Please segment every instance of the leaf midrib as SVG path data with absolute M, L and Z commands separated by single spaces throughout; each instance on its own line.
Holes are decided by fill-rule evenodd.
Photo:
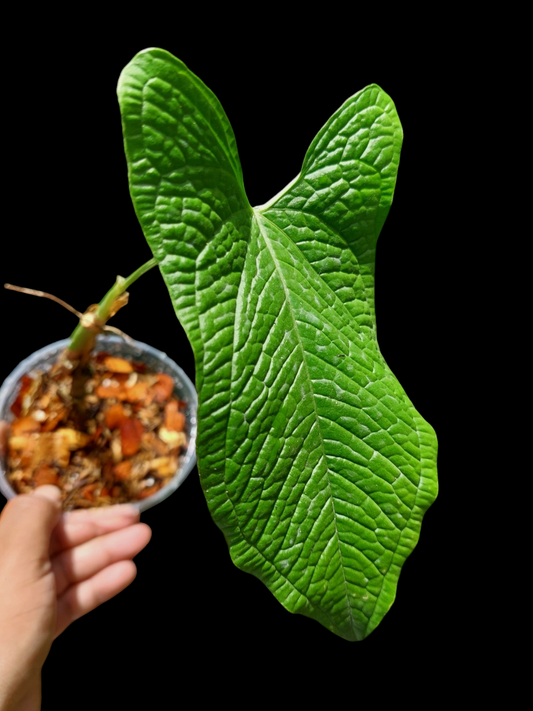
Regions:
M 258 212 L 254 211 L 259 231 L 270 254 L 283 288 L 288 309 L 291 316 L 298 341 L 302 354 L 302 359 L 313 396 L 313 405 L 317 427 L 319 433 L 323 458 L 327 471 L 327 477 L 329 494 L 334 520 L 336 544 L 340 556 L 346 604 L 349 614 L 352 630 L 355 631 L 356 627 L 352 609 L 350 604 L 342 551 L 340 545 L 340 541 L 337 524 L 337 515 L 334 503 L 334 499 L 329 475 L 330 469 L 326 455 L 322 433 L 316 403 L 315 395 L 305 355 L 305 350 L 300 335 L 298 326 L 286 285 L 281 269 L 275 254 L 271 247 L 270 241 L 263 228 L 260 220 L 264 220 L 269 223 L 275 231 L 282 231 L 264 215 Z
M 286 285 L 281 272 L 276 256 L 271 248 L 269 239 L 259 225 L 262 218 L 275 230 L 284 234 L 280 227 L 270 221 L 264 213 L 254 209 L 254 213 L 257 214 L 257 221 L 260 233 L 271 256 L 282 283 L 289 311 L 293 321 L 303 356 L 303 361 L 314 396 L 314 391 L 305 356 L 305 350 L 301 341 L 298 326 L 287 291 Z M 375 599 L 372 612 L 367 619 L 367 627 L 375 613 L 376 608 L 385 588 L 388 576 L 404 533 L 411 519 L 421 487 L 422 477 L 421 471 L 414 503 L 405 522 L 405 526 L 400 532 L 397 543 L 391 553 L 391 561 L 387 571 L 383 576 L 380 590 Z M 321 428 L 316 407 L 316 398 L 313 396 L 313 404 L 317 421 L 317 426 L 322 444 L 322 450 L 328 473 L 328 485 L 335 523 L 336 539 L 340 557 L 342 562 L 343 556 L 339 543 L 340 539 L 338 532 L 336 511 L 329 476 L 330 469 L 325 451 Z M 353 613 L 349 600 L 344 566 L 342 568 L 347 604 L 352 622 L 352 629 L 355 629 Z M 419 429 L 415 421 L 415 430 L 417 435 L 420 451 L 422 451 L 422 445 Z M 346 245 L 349 250 L 353 252 L 342 236 L 328 225 L 329 230 L 338 236 Z M 383 358 L 378 345 L 376 339 L 377 354 Z M 314 272 L 320 278 L 318 272 L 310 265 Z M 373 330 L 375 334 L 375 326 L 373 320 Z M 325 287 L 330 290 L 328 286 L 324 283 Z M 277 209 L 284 212 L 283 208 Z M 299 247 L 293 242 L 299 251 Z
M 294 213 L 307 215 L 315 219 L 325 227 L 329 231 L 337 236 L 342 242 L 346 248 L 354 257 L 359 265 L 362 264 L 353 249 L 348 243 L 344 237 L 324 220 L 320 217 L 311 212 L 302 209 L 298 210 L 293 208 L 289 208 L 270 206 L 268 210 L 286 213 L 290 212 Z M 370 310 L 369 316 L 372 322 L 371 329 L 374 336 L 374 341 L 377 352 L 381 355 L 377 341 L 377 336 L 375 320 L 372 313 L 372 308 L 376 304 L 371 304 L 364 281 L 360 272 L 362 289 L 365 296 L 365 300 Z M 273 223 L 267 218 L 265 213 L 261 213 L 272 225 Z M 299 245 L 293 242 L 300 252 L 301 252 Z M 310 264 L 314 271 L 320 276 L 314 268 L 312 264 Z M 303 260 L 308 261 L 302 253 Z M 342 302 L 344 307 L 346 305 Z

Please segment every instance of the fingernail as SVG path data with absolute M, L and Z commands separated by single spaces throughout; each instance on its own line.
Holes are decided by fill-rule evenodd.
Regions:
M 32 493 L 33 496 L 38 496 L 42 498 L 45 498 L 55 503 L 59 503 L 61 499 L 61 490 L 57 487 L 53 485 L 43 485 L 36 488 Z
M 120 504 L 103 507 L 98 507 L 91 510 L 97 512 L 101 515 L 114 516 L 121 516 L 121 515 L 133 517 L 138 517 L 140 514 L 138 508 L 133 505 L 129 504 Z

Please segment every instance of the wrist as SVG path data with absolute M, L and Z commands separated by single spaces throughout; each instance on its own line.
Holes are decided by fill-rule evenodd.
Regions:
M 41 667 L 32 666 L 20 658 L 16 645 L 10 647 L 6 643 L 6 638 L 3 634 L 0 643 L 0 711 L 39 711 L 41 700 Z

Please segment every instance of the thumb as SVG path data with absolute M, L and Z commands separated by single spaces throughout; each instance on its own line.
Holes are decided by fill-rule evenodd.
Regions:
M 60 489 L 56 486 L 50 485 L 43 485 L 37 487 L 30 495 L 34 497 L 42 498 L 52 502 L 56 508 L 60 506 L 59 505 L 61 500 L 61 493 Z
M 5 506 L 0 519 L 0 544 L 3 550 L 8 551 L 17 558 L 19 564 L 44 562 L 49 560 L 50 540 L 51 534 L 61 515 L 61 492 L 57 487 L 50 485 L 38 487 L 33 493 L 18 496 L 10 500 Z

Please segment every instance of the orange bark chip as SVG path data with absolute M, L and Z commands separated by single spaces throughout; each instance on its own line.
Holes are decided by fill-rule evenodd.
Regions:
M 115 373 L 129 373 L 133 372 L 133 367 L 130 362 L 126 361 L 125 359 L 109 356 L 104 359 L 104 365 L 110 372 Z
M 23 397 L 29 389 L 34 380 L 25 374 L 20 380 L 20 388 L 19 393 L 16 399 L 10 408 L 15 417 L 19 417 L 21 413 L 22 407 L 22 401 Z
M 80 493 L 82 497 L 89 501 L 94 502 L 94 490 L 100 485 L 97 483 L 92 483 L 94 484 L 89 484 L 83 487 Z
M 131 460 L 125 460 L 114 466 L 113 470 L 115 477 L 117 481 L 122 481 L 128 479 L 132 468 L 132 464 Z
M 185 417 L 183 413 L 179 412 L 178 400 L 170 400 L 165 407 L 165 425 L 166 429 L 178 432 L 183 431 L 185 424 Z
M 123 385 L 119 384 L 115 386 L 114 385 L 106 386 L 101 385 L 96 388 L 96 394 L 100 399 L 111 398 L 115 398 L 119 400 L 125 400 L 125 390 Z
M 105 419 L 107 427 L 111 430 L 119 426 L 122 421 L 127 418 L 127 416 L 122 405 L 123 404 L 118 403 L 110 406 L 105 413 Z
M 37 441 L 37 435 L 26 435 L 18 437 L 10 437 L 8 441 L 9 456 L 20 461 L 20 467 L 25 468 L 31 466 L 33 462 L 33 458 Z
M 121 443 L 123 456 L 127 457 L 136 454 L 139 450 L 144 429 L 142 424 L 139 420 L 132 418 L 128 418 L 123 420 L 122 420 L 119 426 L 120 427 Z
M 103 466 L 103 479 L 105 483 L 109 487 L 111 487 L 113 480 L 113 472 L 114 466 L 112 461 L 106 461 Z
M 50 413 L 47 418 L 42 424 L 42 432 L 49 432 L 55 429 L 56 426 L 63 420 L 67 413 L 66 408 L 62 408 L 57 411 Z
M 106 379 L 112 380 L 120 384 L 125 384 L 128 380 L 131 374 L 125 373 L 119 373 L 107 372 L 103 374 L 102 382 Z
M 160 373 L 157 375 L 158 381 L 152 386 L 151 391 L 154 401 L 158 403 L 162 403 L 171 397 L 174 387 L 174 382 L 171 376 L 164 373 Z
M 14 421 L 11 425 L 11 432 L 13 437 L 21 436 L 38 432 L 40 432 L 41 428 L 40 424 L 34 418 L 30 416 L 26 416 Z
M 56 485 L 58 482 L 58 476 L 56 471 L 47 465 L 41 465 L 36 471 L 33 477 L 36 486 L 49 485 L 49 484 Z
M 148 387 L 145 382 L 137 382 L 132 386 L 126 389 L 126 395 L 125 399 L 131 403 L 135 402 L 144 401 L 147 395 Z
M 137 498 L 140 499 L 144 499 L 149 497 L 156 493 L 161 487 L 161 484 L 157 484 L 153 486 L 145 488 L 138 494 Z

